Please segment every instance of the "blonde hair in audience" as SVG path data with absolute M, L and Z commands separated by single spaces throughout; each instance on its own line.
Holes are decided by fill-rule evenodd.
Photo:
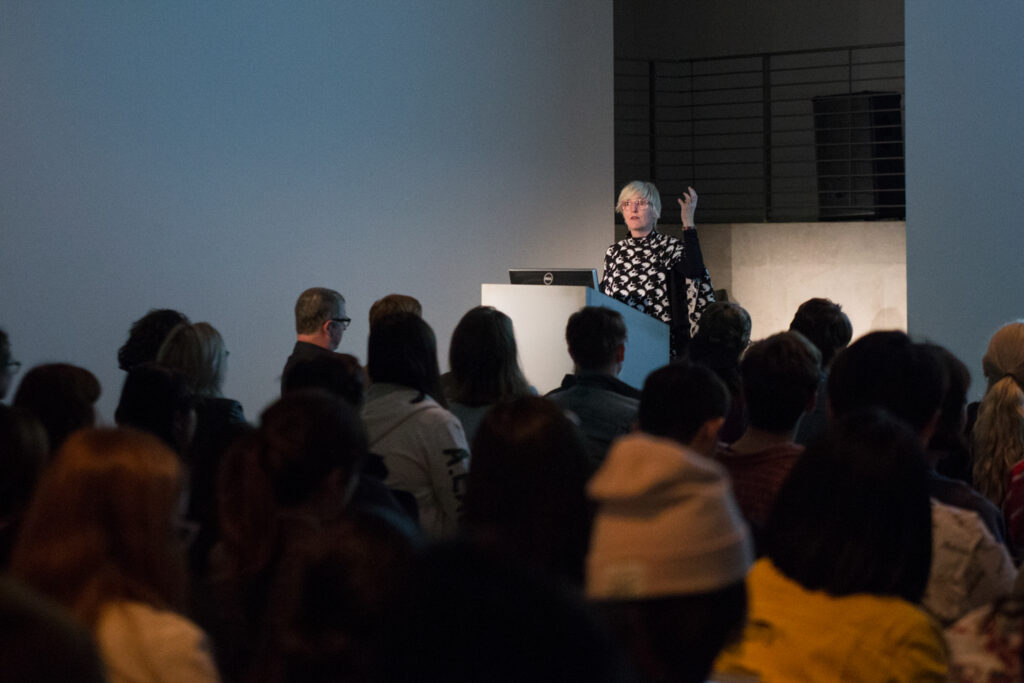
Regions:
M 157 363 L 167 368 L 178 371 L 184 375 L 192 392 L 199 396 L 219 397 L 225 376 L 227 352 L 223 339 L 217 330 L 209 323 L 201 322 L 196 324 L 182 323 L 173 328 L 160 348 L 157 355 Z
M 980 404 L 976 423 L 973 430 L 973 477 L 976 488 L 996 505 L 1001 506 L 1008 490 L 1010 472 L 1015 464 L 1024 459 L 1024 392 L 1021 387 L 1024 376 L 1024 320 L 1003 325 L 993 336 L 983 359 L 983 370 L 988 382 L 988 389 Z
M 12 557 L 11 573 L 34 589 L 64 605 L 84 623 L 94 627 L 104 603 L 126 600 L 137 601 L 159 608 L 177 609 L 182 604 L 185 582 L 183 552 L 175 538 L 176 511 L 179 505 L 181 472 L 176 455 L 155 436 L 122 427 L 118 429 L 87 429 L 76 432 L 66 441 L 40 483 L 28 511 Z

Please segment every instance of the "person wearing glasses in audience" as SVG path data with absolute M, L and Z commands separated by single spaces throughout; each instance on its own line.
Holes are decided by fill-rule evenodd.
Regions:
M 683 354 L 690 340 L 697 331 L 702 310 L 715 299 L 710 276 L 704 264 L 694 220 L 698 196 L 691 186 L 678 201 L 681 210 L 682 240 L 665 234 L 654 229 L 662 209 L 660 195 L 654 184 L 643 181 L 631 181 L 620 191 L 615 211 L 622 214 L 629 233 L 626 238 L 610 246 L 605 255 L 601 292 L 670 325 L 671 333 L 671 357 L 675 358 Z
M 20 369 L 21 363 L 12 358 L 9 337 L 5 331 L 0 328 L 0 401 L 6 396 L 10 388 L 14 376 Z
M 352 321 L 346 314 L 344 297 L 338 292 L 329 288 L 315 287 L 305 290 L 299 297 L 295 306 L 297 341 L 282 373 L 282 386 L 287 384 L 286 379 L 294 366 L 299 363 L 311 360 L 333 353 L 340 344 L 344 332 Z

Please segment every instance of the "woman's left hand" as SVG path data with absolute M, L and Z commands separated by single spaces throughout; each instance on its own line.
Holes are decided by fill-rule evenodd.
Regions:
M 694 228 L 694 218 L 698 197 L 696 192 L 692 187 L 688 187 L 688 192 L 684 193 L 683 197 L 677 199 L 681 210 L 681 221 L 684 230 Z

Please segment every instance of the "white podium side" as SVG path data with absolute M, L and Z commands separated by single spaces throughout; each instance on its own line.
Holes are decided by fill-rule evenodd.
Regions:
M 512 319 L 522 368 L 527 379 L 542 395 L 559 386 L 564 375 L 573 371 L 573 363 L 568 354 L 565 331 L 569 316 L 584 306 L 602 306 L 617 311 L 624 318 L 628 334 L 623 369 L 618 378 L 639 389 L 650 371 L 669 363 L 669 329 L 667 325 L 589 287 L 575 286 L 483 284 L 481 288 L 481 303 L 499 309 Z

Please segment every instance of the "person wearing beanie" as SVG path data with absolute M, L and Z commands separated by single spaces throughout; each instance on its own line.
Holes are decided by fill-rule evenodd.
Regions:
M 673 439 L 637 432 L 615 441 L 606 460 L 588 484 L 588 494 L 598 506 L 587 561 L 586 596 L 594 602 L 643 675 L 650 680 L 705 681 L 714 659 L 723 646 L 739 635 L 746 616 L 747 600 L 744 578 L 753 560 L 752 538 L 733 497 L 726 471 L 717 463 Z

